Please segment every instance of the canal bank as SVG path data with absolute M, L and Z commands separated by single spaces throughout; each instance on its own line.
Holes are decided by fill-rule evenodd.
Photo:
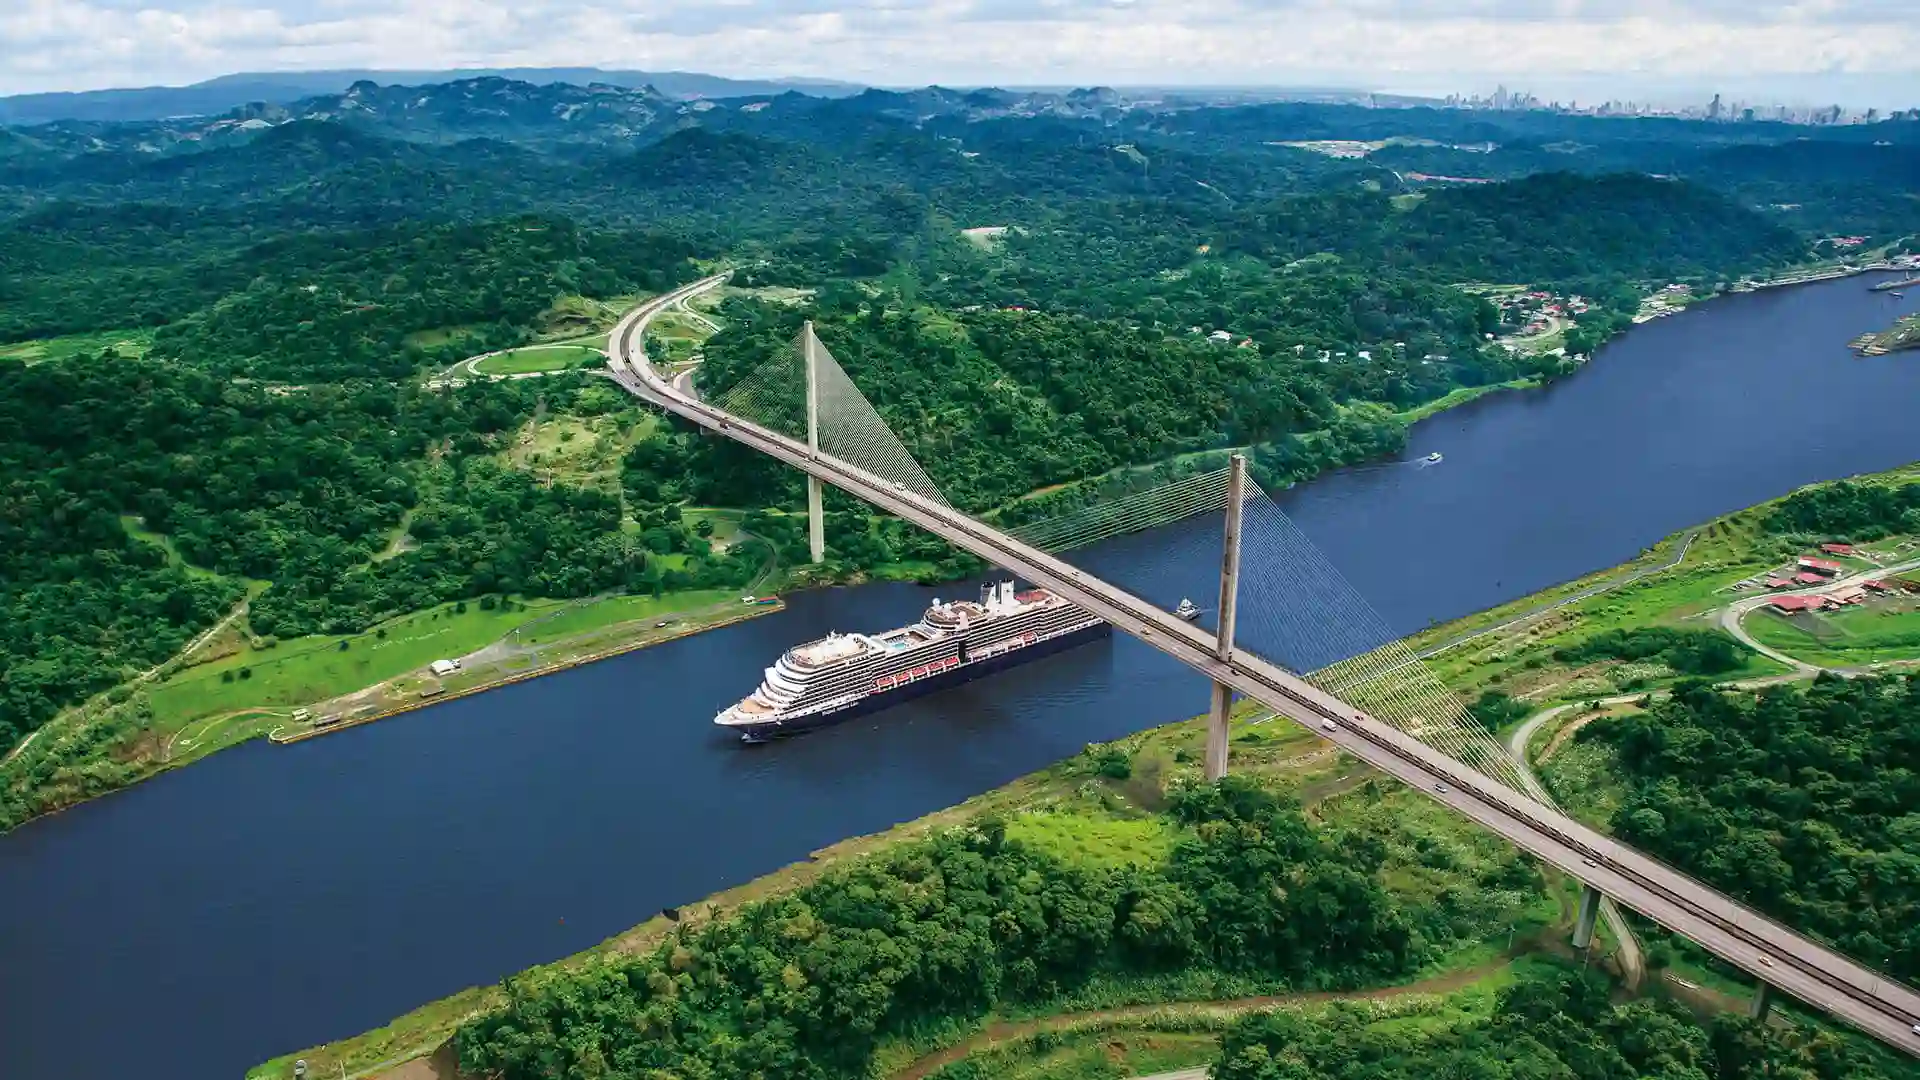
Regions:
M 789 644 L 833 630 L 876 630 L 910 621 L 939 590 L 886 583 L 794 594 L 786 611 L 361 729 L 351 738 L 246 746 L 0 838 L 0 895 L 7 906 L 0 964 L 34 995 L 0 1015 L 0 1073 L 29 1080 L 135 1072 L 158 1077 L 232 1075 L 284 1051 L 370 1030 L 428 1000 L 593 946 L 650 913 L 742 884 L 848 836 L 872 834 L 990 789 L 1098 742 L 1205 710 L 1206 683 L 1130 638 L 1094 645 L 793 742 L 743 752 L 707 722 Z M 1662 536 L 1811 481 L 1885 469 L 1920 457 L 1910 403 L 1920 399 L 1920 367 L 1850 357 L 1845 342 L 1891 311 L 1916 309 L 1847 280 L 1726 297 L 1628 332 L 1579 373 L 1542 390 L 1492 395 L 1419 424 L 1408 457 L 1443 451 L 1444 465 L 1367 467 L 1325 477 L 1281 495 L 1283 505 L 1400 633 L 1458 617 L 1627 560 Z M 1164 603 L 1206 594 L 1218 563 L 1218 523 L 1203 520 L 1088 551 L 1082 563 Z M 99 1018 L 112 1017 L 116 1038 L 99 1038 Z
M 337 733 L 504 687 L 602 661 L 681 638 L 722 629 L 751 618 L 778 610 L 785 605 L 776 601 L 772 604 L 754 605 L 740 612 L 718 618 L 677 620 L 664 634 L 642 636 L 613 645 L 486 680 L 473 685 L 420 696 L 391 707 L 331 724 L 310 724 L 291 731 L 276 729 L 267 736 L 271 743 L 283 745 Z

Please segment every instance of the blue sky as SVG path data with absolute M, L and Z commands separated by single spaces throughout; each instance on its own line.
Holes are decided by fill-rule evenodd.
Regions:
M 1709 89 L 1775 98 L 1888 106 L 1920 103 L 1920 0 L 1810 0 L 1798 3 L 1649 0 L 702 0 L 675 4 L 620 0 L 0 0 L 0 93 L 180 83 L 237 71 L 333 68 L 419 69 L 470 66 L 571 66 L 695 70 L 742 76 L 809 75 L 888 85 L 1058 84 L 1343 85 L 1428 93 L 1522 84 L 1556 96 L 1695 96 Z

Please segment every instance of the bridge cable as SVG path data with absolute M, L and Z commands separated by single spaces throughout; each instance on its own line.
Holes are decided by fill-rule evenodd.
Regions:
M 1240 610 L 1253 648 L 1267 647 L 1314 685 L 1353 704 L 1496 781 L 1517 791 L 1530 790 L 1508 753 L 1467 708 L 1388 627 L 1385 620 L 1265 491 L 1252 483 L 1243 521 L 1243 571 Z

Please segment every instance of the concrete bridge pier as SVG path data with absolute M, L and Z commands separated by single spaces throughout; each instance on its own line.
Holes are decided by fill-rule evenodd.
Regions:
M 1239 573 L 1246 458 L 1235 453 L 1231 458 L 1227 494 L 1223 559 L 1220 583 L 1216 655 L 1223 663 L 1232 659 L 1236 617 L 1237 588 Z M 1205 777 L 1215 782 L 1227 773 L 1229 724 L 1234 692 L 1230 686 L 1217 682 L 1213 684 L 1205 754 Z
M 1602 893 L 1590 885 L 1584 888 L 1581 896 L 1577 921 L 1572 941 L 1574 948 L 1583 952 L 1589 948 L 1593 942 Z
M 1756 992 L 1750 1004 L 1749 1011 L 1750 1018 L 1763 1021 L 1768 1017 L 1773 996 L 1773 990 L 1769 983 L 1762 981 L 1757 984 Z
M 818 384 L 819 344 L 810 319 L 803 324 L 801 339 L 805 366 L 808 445 L 810 456 L 817 459 L 819 450 L 819 388 Z M 824 561 L 824 532 L 823 483 L 816 475 L 808 474 L 807 481 L 809 536 L 811 561 L 816 565 Z

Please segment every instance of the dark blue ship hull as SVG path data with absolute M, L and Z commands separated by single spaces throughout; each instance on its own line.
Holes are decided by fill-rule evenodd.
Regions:
M 1111 636 L 1113 628 L 1105 622 L 1099 623 L 983 660 L 968 663 L 919 681 L 873 693 L 838 709 L 766 724 L 746 726 L 727 725 L 741 733 L 742 740 L 750 744 L 767 742 L 779 737 L 797 734 L 836 724 L 867 714 L 885 709 L 938 690 L 947 689 L 1038 658 Z

